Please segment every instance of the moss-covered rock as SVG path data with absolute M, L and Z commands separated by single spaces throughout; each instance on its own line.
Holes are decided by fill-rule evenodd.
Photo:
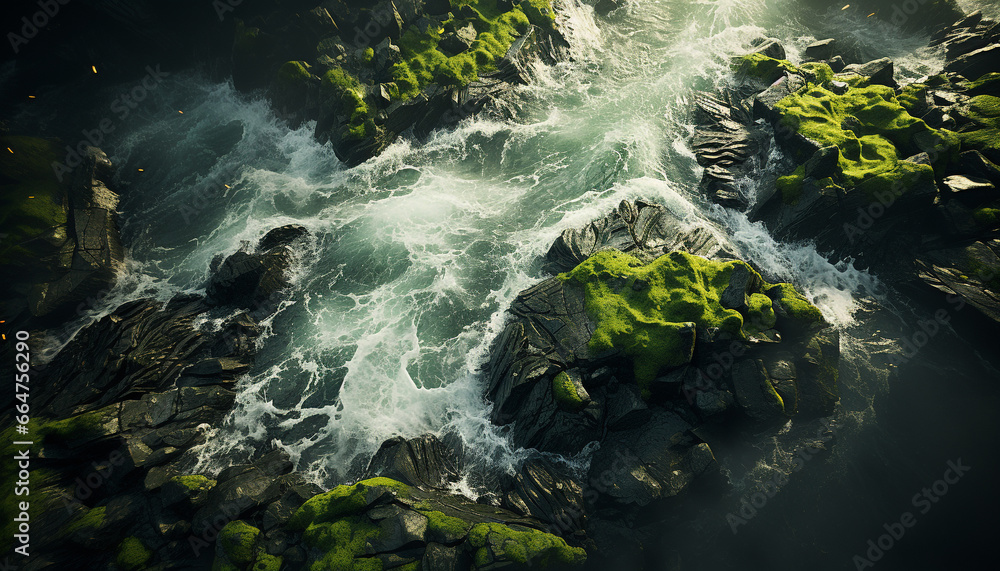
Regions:
M 789 61 L 772 58 L 760 53 L 754 53 L 734 58 L 732 65 L 733 70 L 740 76 L 755 78 L 768 84 L 772 83 L 781 77 L 786 72 L 799 73 L 799 69 Z
M 367 91 L 356 78 L 342 68 L 333 68 L 324 75 L 322 81 L 322 87 L 324 98 L 335 114 L 343 119 L 344 125 L 341 135 L 343 140 L 361 140 L 374 135 L 373 110 L 367 100 Z
M 979 95 L 972 98 L 964 107 L 962 112 L 973 123 L 968 127 L 958 134 L 964 148 L 977 150 L 993 162 L 1000 161 L 1000 97 L 992 95 Z
M 228 522 L 220 531 L 217 539 L 216 550 L 216 558 L 213 564 L 213 571 L 235 569 L 241 571 L 248 571 L 252 569 L 266 569 L 274 566 L 276 558 L 265 553 L 260 543 L 262 533 L 259 529 L 240 520 Z M 280 560 L 276 563 L 280 566 Z
M 497 61 L 501 59 L 516 38 L 526 33 L 532 24 L 549 28 L 553 27 L 554 15 L 548 0 L 526 0 L 507 11 L 503 11 L 494 0 L 473 0 L 463 3 L 458 15 L 441 22 L 440 26 L 421 28 L 415 24 L 404 31 L 398 43 L 404 60 L 392 67 L 392 78 L 398 89 L 398 97 L 403 100 L 412 98 L 432 83 L 448 87 L 462 87 L 477 79 L 483 73 L 495 70 Z M 437 47 L 446 28 L 457 29 L 471 24 L 478 34 L 467 50 L 449 57 Z
M 382 569 L 382 560 L 375 556 L 388 545 L 414 545 L 418 542 L 433 543 L 464 551 L 474 552 L 485 562 L 520 564 L 542 569 L 557 565 L 577 565 L 586 560 L 585 550 L 569 547 L 560 537 L 528 527 L 494 523 L 503 516 L 503 512 L 494 509 L 481 513 L 471 508 L 477 506 L 466 500 L 450 507 L 432 492 L 423 492 L 390 478 L 372 478 L 350 485 L 343 485 L 307 500 L 288 521 L 288 529 L 301 532 L 305 544 L 314 551 L 309 569 L 316 571 L 371 570 Z M 409 527 L 404 523 L 415 518 L 420 520 L 420 526 Z M 389 510 L 380 515 L 371 515 L 374 510 Z M 506 513 L 507 517 L 518 519 L 513 513 Z M 400 533 L 406 533 L 407 539 L 400 539 Z M 451 511 L 450 516 L 440 509 Z
M 146 568 L 148 563 L 152 557 L 152 553 L 138 538 L 130 536 L 123 540 L 116 550 L 115 559 L 115 564 L 118 569 L 125 571 L 134 571 Z
M 897 98 L 893 89 L 880 85 L 861 85 L 850 87 L 842 94 L 835 93 L 822 84 L 809 83 L 807 87 L 782 99 L 776 106 L 782 116 L 781 123 L 824 147 L 834 146 L 839 150 L 838 168 L 833 180 L 845 188 L 853 188 L 863 182 L 870 193 L 888 189 L 899 195 L 913 185 L 915 180 L 933 176 L 932 166 L 902 160 L 907 157 L 926 151 L 941 170 L 960 150 L 958 138 L 950 131 L 933 129 L 920 119 L 911 116 Z M 783 197 L 789 195 L 796 181 L 792 179 L 784 179 Z M 797 178 L 802 172 L 791 175 Z
M 359 513 L 369 502 L 369 494 L 394 493 L 405 497 L 409 495 L 409 487 L 395 480 L 387 478 L 371 478 L 352 485 L 342 485 L 308 500 L 293 515 L 288 524 L 291 529 L 298 530 L 304 530 L 311 525 L 331 522 L 343 517 Z
M 582 565 L 586 560 L 586 552 L 582 549 L 568 546 L 562 538 L 541 531 L 528 528 L 517 529 L 502 524 L 485 523 L 474 526 L 469 533 L 469 542 L 476 550 L 474 554 L 474 569 L 492 568 L 493 565 L 514 564 L 540 569 Z
M 552 384 L 553 395 L 558 405 L 565 410 L 572 411 L 576 411 L 583 407 L 585 403 L 578 393 L 575 385 L 569 374 L 564 371 L 553 377 Z
M 763 295 L 764 289 L 745 292 L 750 304 L 742 303 L 743 311 L 723 306 L 721 299 L 730 282 L 733 269 L 740 266 L 756 278 L 751 282 L 767 285 L 753 269 L 741 261 L 713 261 L 676 250 L 647 264 L 632 256 L 613 250 L 605 250 L 595 254 L 568 273 L 560 275 L 560 279 L 577 284 L 584 289 L 587 310 L 597 327 L 589 343 L 595 355 L 617 349 L 632 358 L 635 378 L 647 397 L 650 382 L 664 370 L 691 361 L 696 329 L 716 328 L 739 338 L 774 325 L 776 318 L 769 298 Z M 821 321 L 819 310 L 809 304 L 788 286 L 788 301 L 797 311 L 806 312 L 808 306 Z M 796 314 L 796 318 L 814 318 Z

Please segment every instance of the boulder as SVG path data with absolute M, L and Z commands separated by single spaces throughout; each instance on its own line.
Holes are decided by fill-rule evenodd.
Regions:
M 834 39 L 824 39 L 813 43 L 807 46 L 804 51 L 804 55 L 807 60 L 819 61 L 828 60 L 834 57 L 836 48 Z M 776 58 L 780 60 L 785 58 Z
M 391 439 L 383 443 L 370 462 L 366 471 L 366 477 L 386 477 L 400 481 L 407 485 L 423 489 L 444 488 L 459 479 L 460 452 L 442 442 L 432 435 L 426 435 L 421 437 L 407 440 L 400 437 Z

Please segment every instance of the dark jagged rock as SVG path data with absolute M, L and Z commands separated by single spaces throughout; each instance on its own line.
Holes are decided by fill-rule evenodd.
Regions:
M 194 324 L 212 309 L 201 296 L 185 295 L 164 303 L 141 299 L 121 305 L 104 318 L 81 329 L 46 366 L 36 365 L 33 378 L 47 387 L 32 396 L 39 467 L 48 474 L 35 490 L 38 510 L 39 550 L 47 555 L 33 561 L 32 566 L 104 568 L 126 548 L 165 568 L 209 568 L 208 546 L 224 523 L 236 517 L 250 517 L 269 530 L 288 520 L 294 510 L 321 490 L 309 487 L 299 474 L 288 473 L 292 465 L 282 451 L 264 454 L 250 464 L 230 467 L 213 479 L 190 473 L 196 461 L 191 449 L 205 441 L 206 429 L 217 425 L 231 411 L 237 395 L 230 388 L 251 366 L 256 351 L 257 321 L 246 312 L 235 313 L 215 329 L 203 330 Z M 303 235 L 304 228 L 286 227 L 269 233 L 261 242 L 273 252 Z M 257 307 L 258 318 L 267 315 Z
M 120 241 L 117 216 L 118 195 L 108 187 L 113 175 L 113 168 L 106 155 L 99 149 L 90 146 L 74 167 L 63 164 L 62 147 L 57 141 L 37 138 L 3 136 L 0 144 L 11 152 L 0 157 L 0 193 L 3 203 L 1 214 L 5 230 L 0 248 L 0 263 L 16 272 L 2 287 L 3 298 L 2 309 L 8 321 L 22 325 L 34 323 L 48 324 L 69 318 L 107 293 L 114 285 L 123 266 L 124 254 Z
M 627 341 L 609 346 L 593 342 L 602 326 L 593 304 L 614 305 L 613 299 L 595 300 L 565 273 L 521 292 L 509 309 L 510 321 L 493 346 L 485 370 L 487 399 L 493 404 L 491 421 L 506 427 L 515 445 L 569 456 L 597 443 L 584 480 L 543 460 L 526 461 L 514 477 L 501 482 L 502 505 L 544 520 L 565 535 L 593 540 L 598 553 L 615 548 L 619 534 L 638 549 L 644 541 L 636 529 L 623 529 L 622 523 L 682 501 L 695 482 L 718 483 L 718 466 L 709 444 L 695 435 L 699 426 L 735 420 L 775 425 L 796 414 L 805 418 L 831 414 L 836 404 L 839 338 L 818 311 L 788 285 L 769 286 L 750 266 L 734 263 L 709 304 L 724 311 L 738 312 L 752 332 L 746 336 L 694 323 L 682 324 L 649 336 L 669 336 L 670 365 L 653 370 L 653 380 L 640 376 L 639 355 Z M 634 278 L 625 269 L 671 260 L 688 259 L 674 249 L 725 259 L 730 246 L 718 238 L 706 239 L 696 231 L 680 232 L 680 222 L 665 208 L 641 202 L 625 202 L 612 214 L 579 230 L 566 230 L 546 255 L 547 268 L 567 272 L 589 259 L 624 259 L 623 265 L 599 269 L 585 282 L 599 281 L 624 299 L 648 294 L 658 277 Z M 610 251 L 611 246 L 629 251 L 632 258 Z
M 892 61 L 888 58 L 882 58 L 880 59 L 871 61 L 864 64 L 854 64 L 848 65 L 839 73 L 834 77 L 839 76 L 847 77 L 851 75 L 859 75 L 868 79 L 869 84 L 876 85 L 883 85 L 894 88 L 897 87 L 894 77 L 894 66 Z
M 804 55 L 807 60 L 818 61 L 828 60 L 834 57 L 835 53 L 835 39 L 830 38 L 818 41 L 807 46 L 804 51 Z M 786 59 L 783 57 L 769 56 L 778 59 Z
M 782 60 L 786 58 L 786 51 L 778 39 L 763 37 L 755 40 L 752 44 L 752 53 L 758 53 L 776 59 Z
M 423 563 L 423 568 L 460 570 L 502 568 L 577 568 L 585 562 L 586 554 L 582 549 L 569 546 L 563 539 L 546 532 L 547 526 L 539 520 L 519 515 L 504 509 L 473 502 L 466 498 L 435 491 L 420 490 L 387 478 L 375 478 L 362 481 L 352 486 L 341 486 L 307 500 L 289 520 L 288 529 L 303 532 L 303 543 L 311 549 L 309 559 L 323 565 L 332 562 L 346 569 L 354 561 L 375 558 L 391 566 Z M 329 537 L 339 529 L 366 540 L 348 545 L 334 543 Z
M 366 477 L 385 477 L 400 481 L 407 485 L 423 489 L 445 488 L 448 484 L 458 480 L 460 467 L 460 453 L 431 435 L 426 435 L 421 437 L 408 440 L 398 437 L 384 442 L 370 462 L 366 472 Z
M 289 288 L 287 274 L 293 262 L 291 244 L 309 234 L 302 226 L 287 226 L 273 230 L 261 239 L 255 252 L 238 251 L 222 261 L 217 260 L 213 261 L 212 274 L 206 286 L 206 302 L 211 305 L 231 305 L 250 309 L 256 311 L 263 307 L 266 311 L 270 311 L 281 291 Z
M 930 287 L 963 300 L 993 321 L 1000 321 L 1000 269 L 1000 240 L 991 239 L 978 241 L 968 245 L 928 252 L 916 260 L 919 278 Z
M 747 197 L 739 190 L 737 181 L 747 176 L 754 166 L 750 159 L 767 153 L 768 141 L 759 130 L 748 129 L 732 118 L 731 108 L 708 94 L 700 93 L 696 100 L 696 117 L 697 125 L 692 140 L 692 146 L 699 164 L 705 168 L 700 187 L 701 191 L 711 197 L 713 201 L 726 206 L 743 207 L 747 206 Z
M 559 536 L 577 535 L 585 529 L 587 507 L 580 483 L 568 476 L 553 463 L 544 459 L 528 460 L 520 467 L 515 475 L 501 485 L 505 492 L 500 505 L 515 512 L 549 523 Z
M 582 228 L 564 230 L 549 249 L 544 259 L 545 269 L 552 273 L 569 271 L 597 251 L 609 248 L 647 258 L 655 253 L 679 250 L 707 257 L 735 257 L 733 248 L 703 228 L 682 231 L 682 220 L 667 208 L 639 200 L 634 202 L 623 201 L 617 211 Z

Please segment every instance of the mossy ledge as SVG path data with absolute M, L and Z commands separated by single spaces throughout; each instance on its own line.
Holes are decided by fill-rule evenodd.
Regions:
M 502 64 L 519 38 L 527 41 L 517 44 L 519 57 L 539 55 L 554 60 L 553 46 L 564 45 L 550 0 L 523 0 L 514 3 L 495 0 L 444 0 L 403 6 L 382 0 L 369 6 L 339 4 L 336 13 L 320 6 L 290 21 L 280 11 L 254 22 L 255 26 L 239 22 L 233 44 L 234 82 L 241 91 L 267 86 L 276 110 L 297 125 L 306 120 L 317 120 L 316 137 L 332 143 L 340 159 L 354 165 L 376 154 L 410 126 L 418 126 L 418 135 L 479 108 L 489 93 L 526 78 L 523 72 Z M 309 33 L 293 37 L 297 22 L 308 22 Z M 469 85 L 490 77 L 470 92 Z
M 890 87 L 870 83 L 860 76 L 835 78 L 828 64 L 803 64 L 807 75 L 806 86 L 776 102 L 775 109 L 781 115 L 780 123 L 786 129 L 795 131 L 822 147 L 835 146 L 839 156 L 830 182 L 846 189 L 859 187 L 872 197 L 879 192 L 892 192 L 897 196 L 921 181 L 929 182 L 942 173 L 949 162 L 957 157 L 961 146 L 957 135 L 945 129 L 933 129 L 922 120 L 909 115 L 918 93 L 917 87 L 898 94 Z M 795 172 L 779 179 L 777 184 L 785 203 L 796 203 L 806 174 L 801 164 Z M 918 153 L 927 153 L 932 160 L 932 166 L 903 160 Z M 838 80 L 842 82 L 838 87 L 832 84 Z
M 376 506 L 398 506 L 412 511 L 424 523 L 418 526 L 426 540 L 453 545 L 464 543 L 463 549 L 473 557 L 473 569 L 490 568 L 495 565 L 516 565 L 539 569 L 578 567 L 586 561 L 586 553 L 583 549 L 570 546 L 560 537 L 526 526 L 469 520 L 443 513 L 418 490 L 393 479 L 380 477 L 363 480 L 353 485 L 342 485 L 309 499 L 293 515 L 287 524 L 288 530 L 301 532 L 305 544 L 312 549 L 309 569 L 313 571 L 355 571 L 383 569 L 376 546 L 386 539 L 384 526 L 376 523 L 366 514 Z M 413 564 L 413 569 L 419 569 L 419 561 Z
M 668 369 L 691 361 L 696 331 L 714 328 L 740 339 L 775 325 L 776 318 L 769 293 L 787 311 L 790 318 L 809 324 L 822 323 L 822 314 L 788 283 L 773 287 L 764 281 L 754 269 L 742 261 L 716 261 L 678 251 L 661 256 L 647 265 L 635 257 L 616 250 L 605 250 L 596 253 L 570 271 L 557 277 L 583 288 L 588 313 L 597 326 L 588 346 L 595 355 L 619 351 L 632 358 L 635 379 L 647 397 L 650 384 L 656 376 Z M 760 285 L 752 291 L 747 291 L 740 310 L 723 306 L 721 301 L 734 269 L 738 267 L 750 273 L 752 283 Z

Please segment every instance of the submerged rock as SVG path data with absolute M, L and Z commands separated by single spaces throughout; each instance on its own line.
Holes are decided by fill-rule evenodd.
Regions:
M 206 285 L 206 302 L 211 305 L 229 305 L 246 308 L 256 312 L 263 311 L 269 313 L 275 308 L 279 294 L 290 286 L 288 275 L 293 262 L 292 244 L 308 235 L 308 231 L 302 226 L 291 225 L 272 230 L 261 239 L 255 251 L 251 252 L 239 251 L 222 260 L 218 258 L 213 261 L 212 273 Z

